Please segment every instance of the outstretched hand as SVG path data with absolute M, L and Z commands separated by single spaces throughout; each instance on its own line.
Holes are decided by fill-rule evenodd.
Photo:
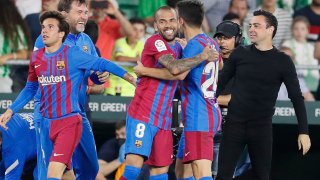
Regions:
M 11 119 L 13 112 L 11 109 L 7 109 L 7 111 L 5 113 L 0 116 L 0 125 L 3 129 L 7 130 L 8 128 L 6 125 L 9 120 Z
M 311 146 L 311 142 L 309 136 L 310 135 L 304 134 L 299 134 L 298 139 L 298 146 L 299 150 L 303 149 L 302 150 L 303 155 L 305 155 L 309 150 Z
M 200 55 L 201 59 L 205 59 L 206 60 L 211 61 L 213 62 L 218 60 L 219 54 L 216 50 L 217 49 L 213 48 L 208 44 L 203 50 L 201 54 Z

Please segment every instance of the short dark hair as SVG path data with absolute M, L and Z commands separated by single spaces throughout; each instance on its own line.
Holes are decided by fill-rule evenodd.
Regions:
M 121 128 L 126 126 L 126 121 L 124 120 L 122 120 L 118 122 L 115 124 L 115 130 L 117 130 L 121 129 Z
M 175 9 L 169 6 L 162 6 L 156 10 L 154 14 L 154 21 L 158 20 L 157 19 L 157 13 L 161 10 L 169 10 L 167 11 L 171 10 L 175 11 Z
M 230 12 L 224 15 L 222 20 L 224 21 L 229 20 L 230 21 L 234 19 L 239 19 L 240 21 L 240 18 L 237 14 Z
M 167 0 L 167 5 L 173 8 L 175 8 L 177 3 L 183 0 Z
M 204 10 L 203 3 L 197 0 L 185 0 L 187 1 L 182 1 L 178 2 L 176 6 L 178 10 L 179 17 L 183 18 L 186 22 L 188 25 L 192 26 L 201 27 L 204 16 Z
M 63 11 L 64 11 L 68 13 L 70 11 L 71 7 L 71 5 L 74 1 L 79 2 L 80 6 L 82 4 L 87 4 L 86 1 L 87 0 L 60 0 L 58 4 L 58 9 L 57 7 L 58 11 L 62 12 Z
M 44 20 L 49 19 L 47 18 L 52 18 L 57 20 L 59 22 L 58 29 L 59 27 L 59 32 L 65 32 L 65 34 L 62 40 L 62 42 L 65 40 L 70 31 L 69 30 L 69 25 L 66 21 L 65 18 L 60 12 L 56 11 L 47 11 L 43 13 L 42 13 L 40 17 L 40 24 L 43 24 Z
M 145 28 L 146 30 L 146 25 L 144 21 L 142 19 L 138 18 L 132 18 L 128 21 L 132 24 L 142 24 Z
M 235 0 L 231 0 L 229 6 L 230 9 L 232 7 Z M 249 10 L 250 8 L 249 4 L 247 0 L 243 0 L 241 1 L 245 1 L 247 5 L 247 9 Z
M 273 33 L 272 38 L 276 35 L 278 24 L 277 18 L 271 13 L 267 11 L 261 10 L 257 10 L 253 12 L 253 16 L 264 16 L 266 20 L 266 22 L 267 28 L 273 26 L 274 28 L 274 29 Z

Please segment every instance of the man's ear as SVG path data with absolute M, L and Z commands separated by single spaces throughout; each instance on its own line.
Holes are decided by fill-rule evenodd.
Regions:
M 273 26 L 270 26 L 268 29 L 268 30 L 272 35 L 275 29 Z
M 60 32 L 59 33 L 59 38 L 63 38 L 65 34 L 65 33 L 66 32 L 62 31 Z
M 154 29 L 157 33 L 158 29 L 155 22 L 153 23 Z

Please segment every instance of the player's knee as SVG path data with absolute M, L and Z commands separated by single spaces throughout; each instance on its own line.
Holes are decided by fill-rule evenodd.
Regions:
M 168 172 L 169 168 L 169 166 L 158 167 L 156 166 L 151 166 L 150 169 L 150 175 L 154 175 L 165 174 Z
M 49 164 L 47 177 L 50 178 L 59 178 L 61 179 L 63 174 L 66 167 L 66 165 L 62 163 L 58 162 L 50 162 Z
M 178 179 L 191 179 L 189 178 L 193 177 L 193 173 L 192 168 L 190 164 L 183 164 L 181 160 L 178 160 L 180 161 L 176 163 L 175 172 L 177 180 Z

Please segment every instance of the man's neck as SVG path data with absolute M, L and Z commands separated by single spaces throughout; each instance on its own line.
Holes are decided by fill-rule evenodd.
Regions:
M 203 33 L 201 29 L 202 28 L 198 28 L 190 27 L 186 26 L 185 28 L 184 26 L 184 33 L 187 41 L 188 41 L 194 37 L 199 34 L 202 34 Z
M 224 53 L 226 54 L 222 53 L 221 54 L 222 58 L 224 59 L 228 59 L 231 53 Z
M 272 41 L 271 39 L 271 41 L 267 40 L 266 41 L 257 43 L 254 43 L 255 46 L 258 50 L 263 51 L 267 51 L 272 49 L 273 48 Z
M 62 46 L 62 42 L 58 42 L 50 46 L 45 46 L 45 50 L 47 53 L 51 53 L 55 52 Z

